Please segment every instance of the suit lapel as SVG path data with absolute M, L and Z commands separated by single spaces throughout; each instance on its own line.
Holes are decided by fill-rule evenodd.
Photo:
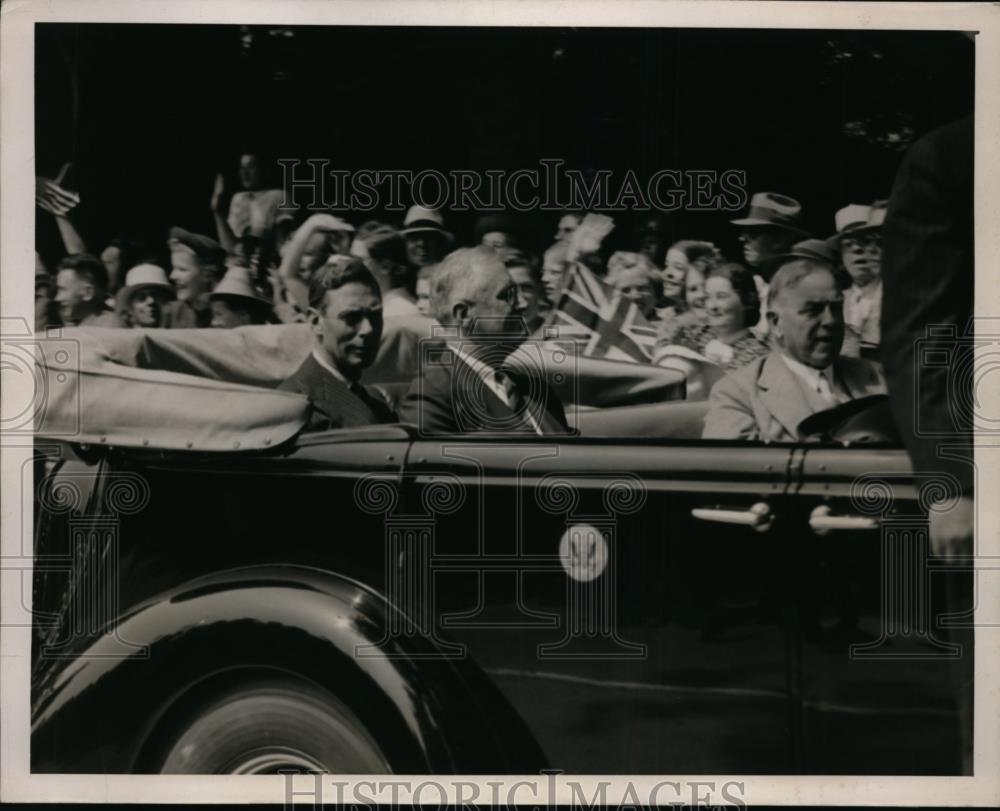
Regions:
M 773 352 L 765 358 L 758 380 L 761 402 L 774 419 L 779 422 L 792 437 L 797 437 L 797 425 L 813 412 L 805 393 L 795 376 L 781 358 L 779 352 Z
M 338 427 L 371 423 L 375 416 L 364 402 L 352 393 L 346 384 L 336 378 L 320 365 L 311 355 L 308 360 L 310 364 L 308 374 L 311 379 L 310 388 L 317 392 L 314 405 L 330 419 L 332 424 Z

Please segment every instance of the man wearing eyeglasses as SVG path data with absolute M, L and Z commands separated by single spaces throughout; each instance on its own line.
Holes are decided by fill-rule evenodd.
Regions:
M 523 315 L 526 304 L 503 261 L 493 249 L 480 246 L 456 250 L 447 256 L 435 270 L 431 280 L 430 310 L 441 326 L 439 334 L 443 341 L 424 344 L 420 357 L 420 369 L 400 409 L 401 421 L 417 425 L 424 434 L 458 434 L 474 432 L 533 434 L 567 433 L 568 429 L 563 406 L 544 381 L 544 368 L 511 370 L 504 363 L 527 335 Z
M 852 281 L 851 287 L 845 291 L 844 304 L 845 340 L 844 355 L 877 358 L 880 335 L 880 318 L 882 298 L 881 255 L 881 232 L 886 210 L 886 201 L 878 201 L 870 206 L 853 204 L 838 211 L 835 216 L 836 234 L 833 239 L 838 245 L 843 265 Z

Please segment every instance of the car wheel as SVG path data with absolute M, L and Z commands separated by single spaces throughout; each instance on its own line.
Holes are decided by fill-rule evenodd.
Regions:
M 274 774 L 280 771 L 323 771 L 336 774 L 387 773 L 392 770 L 385 756 L 357 717 L 332 694 L 308 684 L 288 681 L 256 683 L 233 689 L 225 695 L 202 706 L 167 749 L 160 772 L 176 774 Z

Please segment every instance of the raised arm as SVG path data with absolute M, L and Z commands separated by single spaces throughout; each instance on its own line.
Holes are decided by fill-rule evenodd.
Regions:
M 237 254 L 237 240 L 221 210 L 222 201 L 225 189 L 225 181 L 222 173 L 217 173 L 215 179 L 210 205 L 219 241 L 229 256 Z
M 36 176 L 35 197 L 36 205 L 43 210 L 53 214 L 65 248 L 68 254 L 73 255 L 87 252 L 87 247 L 83 238 L 68 217 L 69 212 L 81 201 L 78 193 L 63 188 L 61 184 L 72 164 L 67 163 L 62 166 L 58 175 L 54 180 Z
M 309 309 L 308 286 L 302 279 L 299 273 L 303 255 L 310 240 L 316 232 L 327 233 L 343 229 L 343 223 L 331 214 L 318 213 L 309 217 L 296 231 L 289 241 L 283 255 L 278 274 L 281 281 L 297 306 L 304 311 Z

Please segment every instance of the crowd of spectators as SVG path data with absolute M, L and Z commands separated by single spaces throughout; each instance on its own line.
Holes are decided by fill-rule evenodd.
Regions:
M 778 351 L 804 391 L 811 410 L 854 397 L 840 359 L 877 359 L 881 312 L 880 237 L 887 202 L 852 203 L 831 214 L 831 236 L 817 239 L 803 229 L 801 204 L 784 193 L 753 193 L 747 211 L 729 222 L 742 248 L 742 256 L 725 256 L 713 243 L 695 239 L 668 240 L 663 215 L 642 216 L 626 238 L 632 243 L 608 255 L 599 240 L 588 246 L 573 237 L 590 215 L 572 210 L 558 215 L 549 245 L 539 256 L 531 251 L 519 220 L 503 212 L 484 214 L 473 224 L 471 244 L 460 245 L 443 212 L 413 205 L 398 224 L 371 220 L 355 223 L 333 212 L 297 212 L 283 207 L 284 193 L 263 183 L 258 157 L 247 153 L 239 161 L 240 190 L 227 196 L 222 174 L 217 176 L 209 203 L 216 234 L 200 234 L 174 226 L 165 237 L 169 268 L 156 263 L 155 253 L 127 238 L 116 238 L 92 254 L 72 222 L 72 210 L 80 198 L 55 180 L 39 178 L 36 187 L 36 205 L 55 216 L 67 254 L 50 273 L 36 253 L 36 329 L 54 326 L 116 327 L 126 329 L 228 328 L 274 323 L 311 322 L 323 346 L 324 297 L 344 287 L 377 295 L 362 308 L 374 321 L 376 339 L 384 322 L 399 318 L 431 319 L 475 333 L 456 306 L 475 311 L 482 292 L 473 280 L 501 278 L 511 311 L 528 334 L 538 334 L 553 308 L 558 308 L 574 265 L 603 281 L 611 295 L 633 302 L 641 321 L 656 330 L 658 337 L 648 363 L 676 369 L 686 375 L 688 399 L 708 399 L 722 377 L 749 369 Z M 761 416 L 721 423 L 716 412 L 706 431 L 758 438 L 790 432 Z M 312 359 L 323 368 L 339 368 L 336 351 Z M 827 370 L 815 379 L 800 368 Z M 760 406 L 743 403 L 744 416 Z M 793 378 L 778 376 L 782 388 Z M 882 380 L 875 363 L 872 380 Z M 466 303 L 453 297 L 460 288 Z

